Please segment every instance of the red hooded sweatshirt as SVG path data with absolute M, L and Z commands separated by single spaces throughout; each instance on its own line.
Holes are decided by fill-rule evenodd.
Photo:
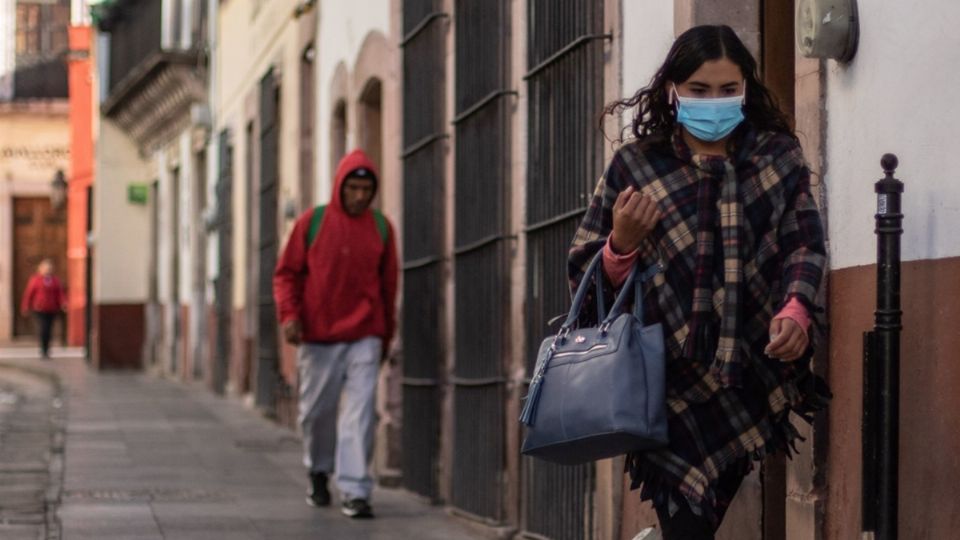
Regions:
M 55 276 L 44 276 L 38 273 L 32 276 L 28 282 L 22 301 L 21 308 L 22 312 L 56 313 L 66 306 L 66 295 L 60 282 Z
M 395 300 L 397 292 L 398 268 L 393 226 L 389 224 L 386 243 L 382 238 L 371 209 L 358 216 L 351 216 L 344 210 L 341 195 L 343 185 L 349 174 L 362 168 L 371 171 L 377 183 L 375 167 L 363 151 L 355 150 L 342 159 L 336 171 L 333 192 L 318 233 L 311 246 L 306 245 L 313 209 L 302 214 L 296 222 L 274 273 L 274 293 L 280 321 L 301 320 L 304 342 L 327 343 L 353 341 L 371 336 L 383 337 L 385 348 L 393 337 L 395 326 Z

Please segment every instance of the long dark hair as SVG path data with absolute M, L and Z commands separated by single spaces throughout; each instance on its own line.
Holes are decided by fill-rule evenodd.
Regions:
M 667 138 L 672 134 L 676 125 L 673 106 L 668 102 L 667 83 L 672 82 L 678 84 L 683 83 L 707 61 L 727 58 L 739 67 L 746 82 L 746 95 L 744 113 L 747 121 L 758 129 L 783 133 L 795 137 L 784 114 L 779 108 L 774 97 L 757 76 L 757 62 L 733 30 L 727 25 L 704 25 L 691 28 L 676 38 L 665 60 L 648 85 L 631 97 L 614 102 L 605 107 L 604 114 L 617 116 L 629 109 L 635 109 L 631 125 L 623 128 L 618 142 L 623 142 L 623 131 L 630 128 L 634 137 L 641 139 L 651 135 Z

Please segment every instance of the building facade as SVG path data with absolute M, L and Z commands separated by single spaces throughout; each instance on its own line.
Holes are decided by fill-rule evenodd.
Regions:
M 315 189 L 315 79 L 317 15 L 314 2 L 287 1 L 269 4 L 260 1 L 234 0 L 219 4 L 214 42 L 213 115 L 217 161 L 215 220 L 216 249 L 209 253 L 214 262 L 210 274 L 213 284 L 213 387 L 218 391 L 247 398 L 255 407 L 287 424 L 294 425 L 296 377 L 295 350 L 279 343 L 271 279 L 284 234 L 292 227 L 294 219 L 313 204 Z
M 949 93 L 935 90 L 948 80 L 945 66 L 955 65 L 959 58 L 953 28 L 960 23 L 960 7 L 942 0 L 925 5 L 925 11 L 936 16 L 925 18 L 894 1 L 860 3 L 861 40 L 856 57 L 848 64 L 827 63 L 822 73 L 826 114 L 824 156 L 831 267 L 830 280 L 831 336 L 828 374 L 835 396 L 829 416 L 825 534 L 829 538 L 850 538 L 858 533 L 862 478 L 860 427 L 863 389 L 863 332 L 873 327 L 877 280 L 874 214 L 879 206 L 872 184 L 883 176 L 879 158 L 888 151 L 898 155 L 900 164 L 896 176 L 903 180 L 902 293 L 903 326 L 900 373 L 899 516 L 901 538 L 950 538 L 956 534 L 956 496 L 960 473 L 954 458 L 960 448 L 958 421 L 950 412 L 959 406 L 954 388 L 960 381 L 953 353 L 957 348 L 956 276 L 960 246 L 954 233 L 960 193 L 951 179 L 952 146 L 948 135 L 960 114 Z
M 960 445 L 950 411 L 958 372 L 950 362 L 955 311 L 947 301 L 959 252 L 949 231 L 959 192 L 943 179 L 951 122 L 960 112 L 945 91 L 956 48 L 944 47 L 960 18 L 960 10 L 945 0 L 935 1 L 936 22 L 891 0 L 861 5 L 859 51 L 849 62 L 804 58 L 796 51 L 794 3 L 784 0 L 587 0 L 580 2 L 413 0 L 212 1 L 204 8 L 187 0 L 156 0 L 152 5 L 161 60 L 122 86 L 123 57 L 101 60 L 123 33 L 123 21 L 144 21 L 121 9 L 115 22 L 102 22 L 98 49 L 102 102 L 97 141 L 94 253 L 101 343 L 114 339 L 109 317 L 140 322 L 144 364 L 170 376 L 201 379 L 293 427 L 297 376 L 293 349 L 279 343 L 270 277 L 295 217 L 327 201 L 337 160 L 355 146 L 370 152 L 382 172 L 378 205 L 395 223 L 402 259 L 399 339 L 381 376 L 378 477 L 506 535 L 563 539 L 630 539 L 656 518 L 629 488 L 620 458 L 568 469 L 521 458 L 522 431 L 517 420 L 539 340 L 568 305 L 566 258 L 568 244 L 615 146 L 611 143 L 628 118 L 600 118 L 602 106 L 647 84 L 676 36 L 694 24 L 730 24 L 760 61 L 761 75 L 793 122 L 808 160 L 828 231 L 831 267 L 823 292 L 832 326 L 813 366 L 830 381 L 836 396 L 832 408 L 811 426 L 800 425 L 805 440 L 794 459 L 771 458 L 747 478 L 718 537 L 728 539 L 845 539 L 860 536 L 861 339 L 873 311 L 873 182 L 880 176 L 879 159 L 886 150 L 899 154 L 907 187 L 904 282 L 906 325 L 902 382 L 901 534 L 911 538 L 949 538 L 958 470 L 951 461 Z M 147 185 L 147 206 L 131 202 L 130 183 Z M 134 359 L 140 345 L 115 343 Z
M 189 0 L 153 0 L 146 2 L 123 1 L 99 4 L 95 12 L 98 31 L 96 47 L 99 120 L 94 128 L 96 176 L 94 192 L 92 246 L 94 303 L 90 347 L 95 365 L 102 367 L 133 367 L 142 365 L 183 379 L 203 376 L 207 349 L 199 345 L 206 332 L 206 237 L 203 216 L 207 191 L 206 147 L 210 133 L 207 99 L 207 3 Z
M 69 2 L 37 2 L 6 0 L 0 4 L 0 133 L 0 294 L 4 299 L 0 305 L 0 341 L 34 334 L 33 321 L 20 314 L 20 299 L 28 280 L 42 259 L 51 258 L 59 275 L 64 278 L 69 270 L 66 256 L 67 234 L 67 214 L 62 193 L 55 195 L 52 184 L 59 171 L 65 181 L 70 179 L 71 166 L 67 71 L 63 58 L 68 49 Z

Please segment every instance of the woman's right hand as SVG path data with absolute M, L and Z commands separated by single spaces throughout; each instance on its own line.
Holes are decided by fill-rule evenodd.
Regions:
M 628 254 L 639 248 L 642 242 L 653 229 L 662 217 L 653 198 L 638 191 L 631 185 L 619 194 L 613 206 L 613 234 L 611 240 L 611 246 L 618 254 Z

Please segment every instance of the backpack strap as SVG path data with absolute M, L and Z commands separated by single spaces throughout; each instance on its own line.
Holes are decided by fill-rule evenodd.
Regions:
M 315 207 L 311 219 L 310 225 L 307 236 L 307 249 L 311 246 L 319 231 L 321 226 L 326 206 L 323 205 Z
M 316 238 L 321 227 L 326 207 L 325 205 L 315 207 L 312 215 L 310 224 L 307 235 L 307 249 L 311 246 Z M 385 245 L 389 235 L 389 228 L 385 217 L 378 209 L 372 209 L 373 216 L 380 236 Z
M 373 215 L 382 241 L 385 245 L 387 242 L 389 231 L 388 225 L 385 217 L 380 211 L 376 209 L 372 209 Z

